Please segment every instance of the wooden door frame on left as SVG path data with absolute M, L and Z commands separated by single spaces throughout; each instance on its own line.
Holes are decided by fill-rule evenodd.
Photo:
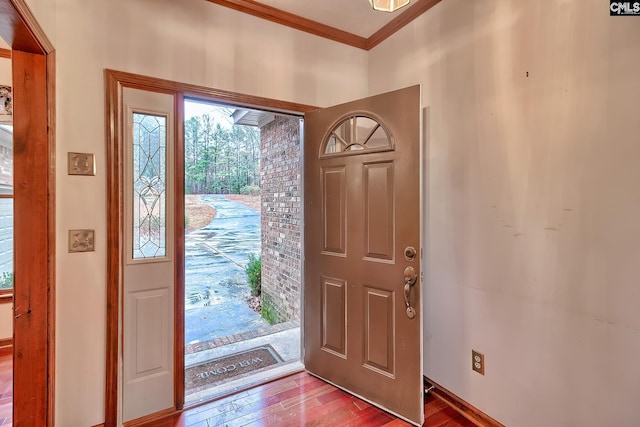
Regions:
M 120 98 L 124 87 L 172 94 L 176 95 L 176 146 L 175 161 L 176 189 L 174 210 L 176 229 L 175 238 L 176 264 L 175 268 L 174 343 L 174 384 L 184 384 L 184 259 L 179 255 L 184 253 L 184 182 L 179 181 L 184 175 L 183 118 L 183 100 L 189 98 L 244 107 L 275 111 L 303 113 L 319 108 L 314 106 L 260 97 L 119 71 L 106 69 L 105 74 L 106 104 L 107 177 L 107 287 L 105 411 L 105 427 L 114 427 L 118 425 L 119 377 L 119 359 L 122 355 L 121 325 L 123 320 L 121 295 L 123 232 L 123 203 L 120 182 L 122 178 L 122 151 L 123 147 L 121 123 L 122 117 Z M 147 423 L 182 411 L 184 404 L 184 388 L 174 386 L 174 407 L 124 424 L 129 427 Z
M 13 372 L 14 376 L 13 399 L 13 425 L 38 426 L 54 426 L 55 323 L 55 127 L 55 53 L 52 45 L 24 0 L 0 0 L 0 35 L 12 48 L 13 104 L 14 172 L 14 268 Z

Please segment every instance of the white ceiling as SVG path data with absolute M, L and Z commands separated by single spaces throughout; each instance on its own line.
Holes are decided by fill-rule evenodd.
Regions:
M 256 0 L 260 3 L 318 22 L 367 38 L 405 10 L 408 6 L 393 13 L 379 12 L 372 9 L 368 0 Z

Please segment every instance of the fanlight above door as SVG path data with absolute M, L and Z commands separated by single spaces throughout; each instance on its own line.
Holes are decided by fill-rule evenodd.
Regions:
M 320 157 L 355 154 L 366 152 L 388 151 L 393 150 L 393 139 L 390 133 L 379 121 L 364 113 L 355 113 L 340 120 L 332 128 L 327 135 L 321 150 Z

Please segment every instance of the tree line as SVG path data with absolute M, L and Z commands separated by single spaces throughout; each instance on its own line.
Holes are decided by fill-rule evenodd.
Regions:
M 260 131 L 255 127 L 236 125 L 229 127 L 222 126 L 213 116 L 207 114 L 191 118 L 185 122 L 185 192 L 192 194 L 254 194 L 259 192 L 260 180 Z

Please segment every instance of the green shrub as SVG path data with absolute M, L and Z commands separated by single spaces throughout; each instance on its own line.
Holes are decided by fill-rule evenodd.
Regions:
M 260 195 L 260 187 L 252 185 L 247 185 L 240 188 L 240 194 L 247 195 L 254 195 L 252 196 Z
M 13 287 L 13 280 L 14 276 L 13 272 L 3 272 L 0 276 L 0 289 L 9 289 Z
M 261 256 L 257 256 L 257 257 L 253 254 L 249 254 L 249 261 L 245 268 L 245 270 L 251 290 L 251 294 L 254 296 L 259 296 L 261 293 Z
M 261 315 L 264 319 L 268 321 L 270 325 L 275 325 L 273 324 L 279 323 L 279 318 L 278 313 L 271 299 L 267 294 L 263 294 L 262 298 L 262 302 Z

